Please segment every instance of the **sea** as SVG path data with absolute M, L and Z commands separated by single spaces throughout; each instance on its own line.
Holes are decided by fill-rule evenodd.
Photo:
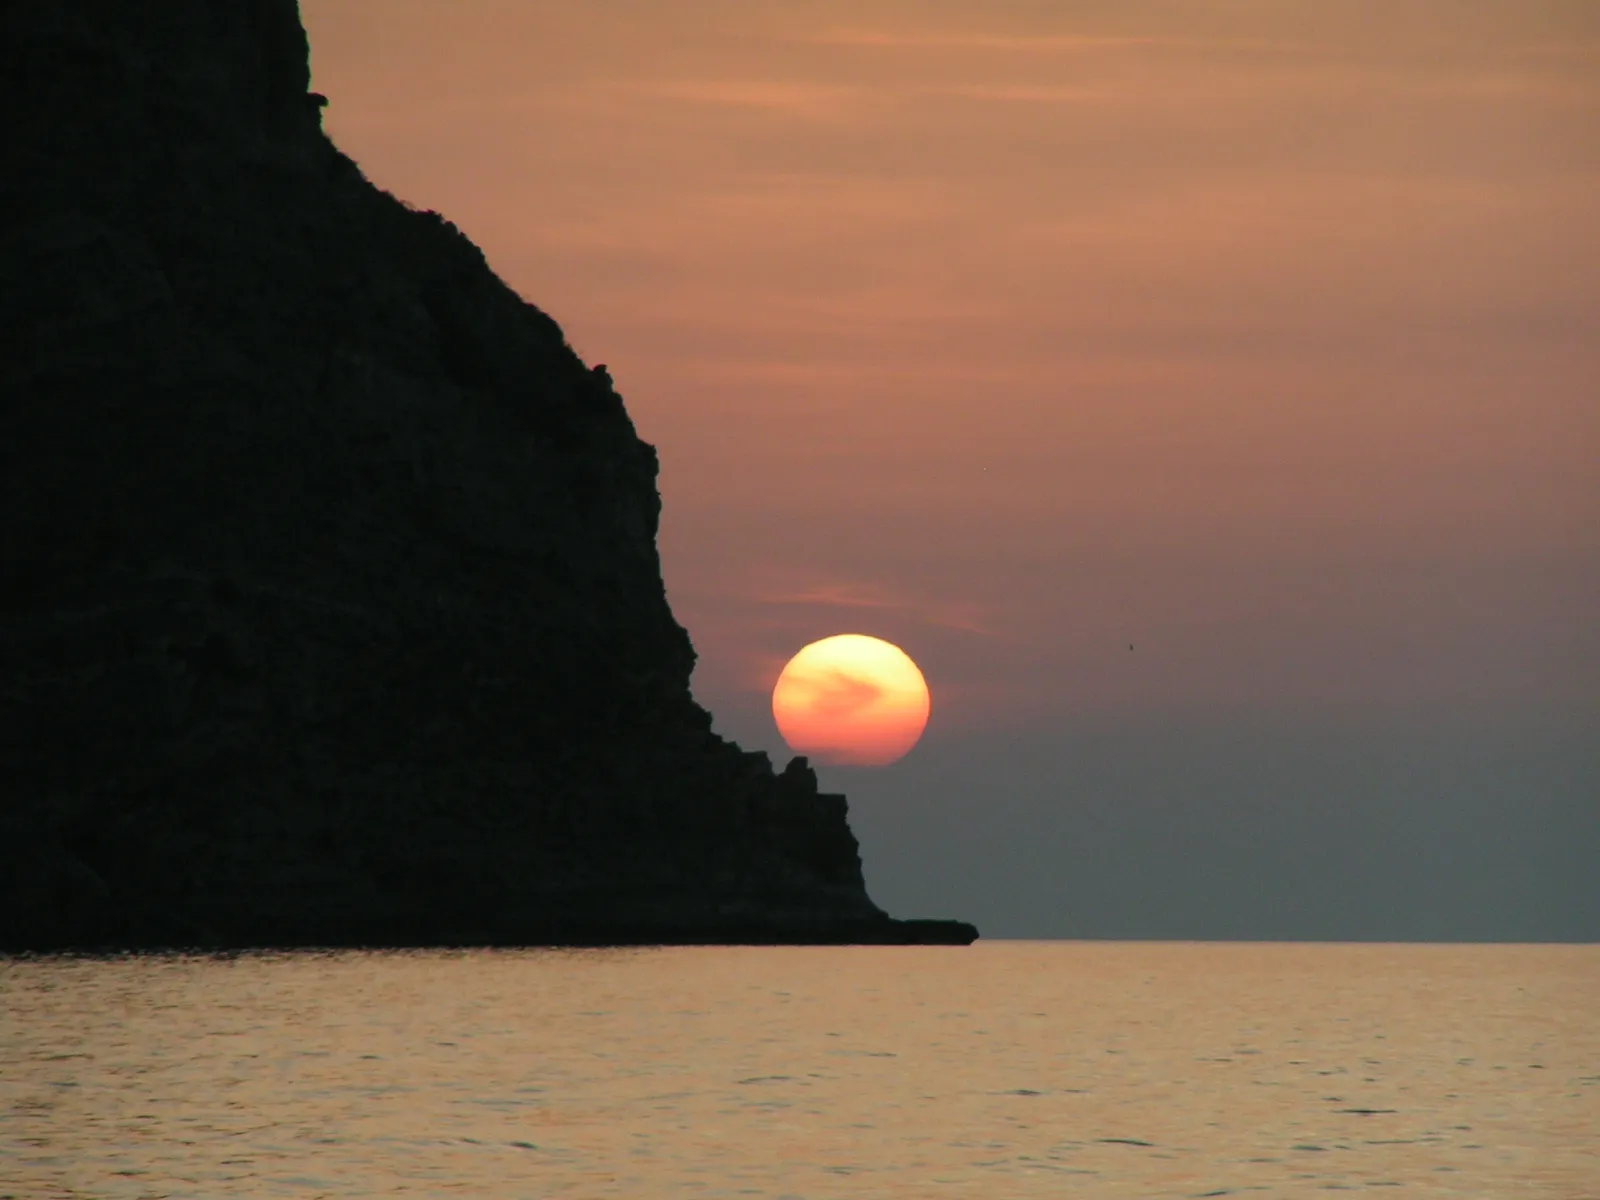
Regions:
M 197 1197 L 851 1197 L 1299 1197 L 1353 1191 L 1396 1197 L 1600 1197 L 1600 946 L 983 941 L 971 947 L 731 947 L 8 958 L 0 961 L 0 1196 L 26 1200 Z

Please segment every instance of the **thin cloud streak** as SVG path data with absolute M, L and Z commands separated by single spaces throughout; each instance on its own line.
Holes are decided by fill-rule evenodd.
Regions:
M 785 81 L 769 79 L 669 79 L 659 81 L 610 83 L 602 86 L 606 90 L 641 93 L 660 99 L 681 101 L 702 105 L 717 105 L 758 109 L 809 117 L 839 117 L 869 93 L 867 89 L 859 86 L 822 84 L 805 81 Z
M 794 44 L 853 48 L 989 50 L 1012 53 L 1057 55 L 1111 50 L 1162 48 L 1202 50 L 1229 49 L 1276 51 L 1292 48 L 1291 44 L 1267 39 L 1230 39 L 1136 35 L 1070 35 L 1046 34 L 1021 36 L 973 32 L 935 32 L 931 33 L 856 29 L 813 34 L 791 34 L 784 39 Z
M 867 610 L 884 610 L 902 613 L 923 624 L 986 637 L 997 637 L 997 632 L 966 613 L 924 602 L 897 598 L 874 585 L 846 584 L 817 586 L 799 591 L 758 596 L 757 601 L 763 605 L 784 607 L 795 606 L 803 607 L 814 606 Z
M 799 592 L 759 597 L 759 602 L 771 605 L 808 605 L 815 604 L 854 608 L 901 608 L 900 604 L 859 585 L 843 584 L 818 587 Z

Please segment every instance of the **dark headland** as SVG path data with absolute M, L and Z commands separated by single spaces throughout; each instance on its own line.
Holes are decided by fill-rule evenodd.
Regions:
M 503 284 L 460 230 L 375 188 L 324 135 L 294 0 L 57 0 L 0 6 L 0 685 L 0 949 L 721 942 L 776 943 L 970 943 L 977 931 L 960 921 L 894 921 L 869 900 L 843 797 L 821 793 L 803 760 L 776 774 L 768 759 L 718 737 L 688 689 L 695 653 L 665 600 L 657 549 L 656 454 L 637 435 L 608 375 L 581 362 L 553 320 Z

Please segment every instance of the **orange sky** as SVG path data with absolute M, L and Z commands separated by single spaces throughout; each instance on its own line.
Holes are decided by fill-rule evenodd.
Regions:
M 661 545 L 671 601 L 702 655 L 695 688 L 726 733 L 777 752 L 766 695 L 786 657 L 817 636 L 860 631 L 898 642 L 921 664 L 935 696 L 928 738 L 1032 724 L 1269 714 L 1310 725 L 1357 722 L 1593 724 L 1600 676 L 1600 232 L 1600 4 L 1314 3 L 906 2 L 302 0 L 330 133 L 376 183 L 461 225 L 512 287 L 556 317 L 587 361 L 607 363 L 643 436 L 661 449 L 665 511 Z

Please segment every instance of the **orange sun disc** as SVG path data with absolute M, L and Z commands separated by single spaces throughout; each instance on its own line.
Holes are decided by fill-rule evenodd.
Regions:
M 845 633 L 805 645 L 787 664 L 775 685 L 772 700 L 774 718 L 784 739 L 794 751 L 828 764 L 886 765 L 903 757 L 920 739 L 930 714 L 930 696 L 923 675 L 909 656 L 889 642 L 863 635 Z

